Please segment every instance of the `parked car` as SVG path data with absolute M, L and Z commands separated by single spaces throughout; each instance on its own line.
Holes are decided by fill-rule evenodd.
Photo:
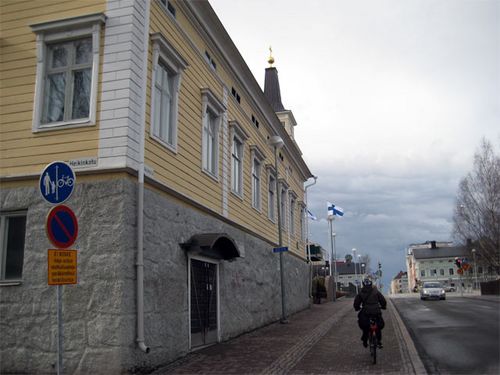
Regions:
M 421 300 L 432 299 L 446 300 L 446 293 L 444 289 L 440 283 L 438 282 L 424 282 L 420 291 L 420 296 Z
M 445 286 L 444 288 L 445 292 L 455 292 L 456 290 L 454 286 Z

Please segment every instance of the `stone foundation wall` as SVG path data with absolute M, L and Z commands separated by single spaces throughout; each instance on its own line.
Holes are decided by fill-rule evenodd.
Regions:
M 136 341 L 136 184 L 134 180 L 124 178 L 90 183 L 78 183 L 72 196 L 66 204 L 73 209 L 79 221 L 79 236 L 74 248 L 78 250 L 78 285 L 63 286 L 64 326 L 64 368 L 66 374 L 106 374 L 153 368 L 184 355 L 189 352 L 188 261 L 187 254 L 178 244 L 187 242 L 192 235 L 209 232 L 225 232 L 234 239 L 243 257 L 231 261 L 222 261 L 219 266 L 221 339 L 225 340 L 277 320 L 281 317 L 281 300 L 279 255 L 272 252 L 272 245 L 241 230 L 154 190 L 145 189 L 144 243 L 145 342 L 151 349 L 149 354 L 139 351 Z M 22 284 L 18 286 L 0 286 L 0 339 L 1 372 L 53 373 L 56 360 L 56 287 L 47 285 L 47 249 L 52 248 L 45 234 L 45 220 L 51 205 L 42 200 L 36 188 L 2 189 L 1 211 L 27 209 L 27 226 Z M 294 256 L 284 253 L 284 268 L 288 314 L 305 309 L 309 302 L 308 280 L 309 270 L 307 264 Z

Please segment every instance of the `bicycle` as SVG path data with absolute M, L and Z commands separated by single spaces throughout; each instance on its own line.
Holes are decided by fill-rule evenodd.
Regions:
M 373 360 L 373 364 L 376 364 L 376 355 L 378 343 L 377 336 L 378 326 L 377 321 L 375 317 L 370 317 L 369 343 L 370 355 L 371 355 Z

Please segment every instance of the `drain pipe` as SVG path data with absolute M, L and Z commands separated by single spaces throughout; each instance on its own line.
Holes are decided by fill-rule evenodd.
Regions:
M 137 286 L 136 295 L 137 299 L 136 303 L 137 311 L 137 336 L 136 341 L 140 349 L 146 353 L 150 353 L 150 348 L 145 344 L 144 331 L 144 236 L 144 179 L 145 139 L 146 107 L 147 81 L 149 45 L 150 0 L 146 0 L 144 32 L 143 74 L 142 81 L 142 93 L 143 99 L 141 103 L 141 126 L 139 134 L 139 153 L 137 203 L 137 251 L 136 266 Z

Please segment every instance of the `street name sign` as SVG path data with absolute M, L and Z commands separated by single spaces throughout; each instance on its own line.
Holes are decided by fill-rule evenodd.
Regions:
M 42 197 L 48 202 L 52 204 L 57 204 L 62 203 L 70 197 L 74 189 L 76 177 L 74 172 L 70 165 L 61 161 L 56 161 L 47 165 L 40 175 L 39 186 Z
M 289 250 L 288 247 L 276 247 L 278 248 L 273 248 L 273 252 L 276 253 L 285 252 Z
M 77 219 L 73 211 L 68 207 L 64 205 L 59 205 L 52 208 L 47 216 L 46 227 L 47 236 L 53 245 L 59 248 L 68 248 L 75 242 L 78 235 L 78 224 Z
M 48 249 L 48 285 L 56 285 L 77 284 L 77 250 Z

